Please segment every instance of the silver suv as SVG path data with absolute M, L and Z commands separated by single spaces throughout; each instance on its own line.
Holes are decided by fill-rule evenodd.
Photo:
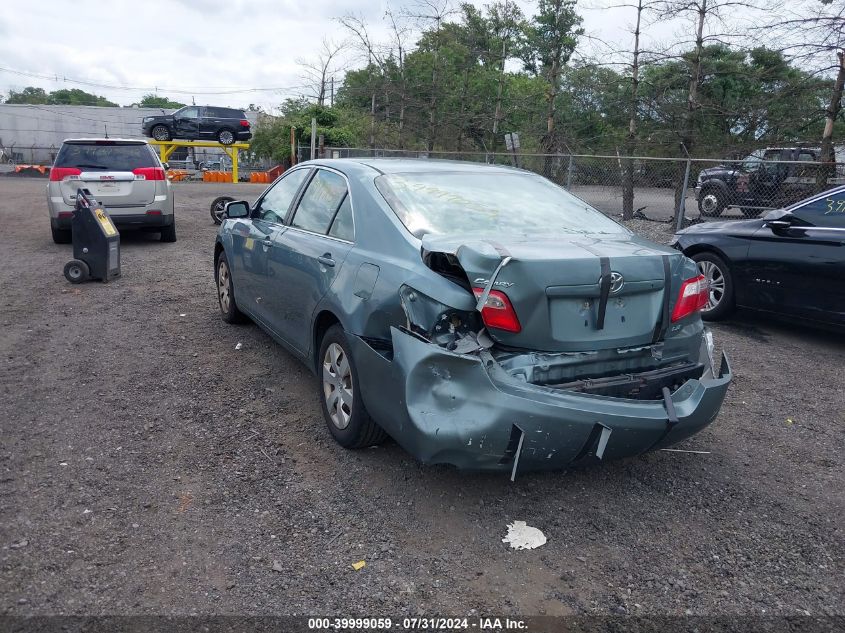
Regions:
M 57 243 L 69 243 L 71 239 L 71 218 L 76 202 L 76 194 L 79 187 L 86 188 L 104 206 L 119 229 L 142 229 L 160 231 L 162 242 L 176 242 L 176 236 L 173 193 L 163 165 L 151 147 L 144 140 L 110 139 L 69 139 L 64 141 L 51 170 L 47 190 L 48 206 L 53 240 Z

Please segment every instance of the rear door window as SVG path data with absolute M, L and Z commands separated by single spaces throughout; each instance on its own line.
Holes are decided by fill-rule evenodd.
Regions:
M 131 171 L 140 167 L 159 167 L 155 156 L 146 144 L 120 144 L 112 142 L 104 141 L 93 144 L 66 143 L 60 151 L 56 159 L 55 167 L 73 167 L 86 171 L 98 170 L 111 171 Z
M 349 241 L 354 241 L 354 227 L 352 209 L 350 196 L 348 193 L 337 212 L 333 220 L 328 234 L 333 237 Z
M 336 173 L 320 169 L 311 181 L 303 194 L 292 221 L 292 226 L 308 231 L 325 235 L 328 231 L 335 215 L 347 194 L 346 180 Z

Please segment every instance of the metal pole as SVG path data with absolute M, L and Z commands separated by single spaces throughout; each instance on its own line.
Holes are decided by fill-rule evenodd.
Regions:
M 313 160 L 315 159 L 316 147 L 316 143 L 317 125 L 316 118 L 312 118 L 311 123 L 311 134 L 310 155 L 310 159 Z
M 291 125 L 290 134 L 290 138 L 291 160 L 291 165 L 292 167 L 297 164 L 296 148 L 295 135 L 295 127 Z
M 572 176 L 573 170 L 573 166 L 574 158 L 572 154 L 570 154 L 569 159 L 567 172 L 566 189 L 570 189 L 571 187 Z
M 683 184 L 682 189 L 682 194 L 679 205 L 678 213 L 675 230 L 677 231 L 682 230 L 685 216 L 685 207 L 691 164 L 691 158 L 683 141 L 680 145 L 686 155 L 687 159 Z
M 689 179 L 691 164 L 691 160 L 688 155 L 687 159 L 684 180 L 682 190 L 682 194 L 679 206 L 679 210 L 675 230 L 678 231 L 683 228 L 685 213 L 685 205 Z

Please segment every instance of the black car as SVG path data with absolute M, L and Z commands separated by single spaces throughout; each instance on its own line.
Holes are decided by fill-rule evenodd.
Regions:
M 745 307 L 779 314 L 822 325 L 845 326 L 845 186 L 840 186 L 801 201 L 787 208 L 769 211 L 765 217 L 758 219 L 696 224 L 679 232 L 673 245 L 695 261 L 709 283 L 709 300 L 702 314 L 704 319 L 717 320 L 730 314 L 735 307 Z
M 184 107 L 169 115 L 152 116 L 143 118 L 142 128 L 143 134 L 158 141 L 166 141 L 174 139 L 197 140 L 213 140 L 225 145 L 230 145 L 238 141 L 245 141 L 251 138 L 250 123 L 242 110 L 219 107 L 193 105 Z

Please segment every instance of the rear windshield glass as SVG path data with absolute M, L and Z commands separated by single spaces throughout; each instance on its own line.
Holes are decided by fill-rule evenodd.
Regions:
M 88 144 L 68 143 L 63 145 L 56 159 L 55 167 L 74 167 L 86 170 L 128 171 L 141 167 L 157 167 L 158 165 L 154 156 L 147 145 L 141 144 L 105 144 L 108 142 L 100 142 Z
M 380 175 L 375 181 L 377 187 L 406 228 L 418 238 L 426 234 L 501 233 L 525 235 L 555 233 L 597 233 L 620 234 L 629 231 L 587 204 L 546 179 L 532 174 L 492 171 L 488 173 L 439 172 L 392 174 Z

